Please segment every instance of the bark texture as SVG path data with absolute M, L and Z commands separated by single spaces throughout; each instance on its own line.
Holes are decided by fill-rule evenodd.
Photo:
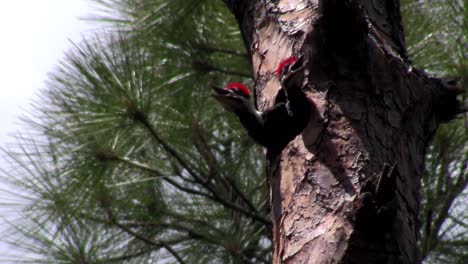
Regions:
M 275 74 L 276 67 L 281 60 L 292 55 L 303 55 L 308 60 L 306 77 L 303 88 L 311 102 L 313 114 L 307 128 L 276 157 L 268 156 L 267 176 L 270 184 L 274 245 L 274 263 L 418 263 L 417 249 L 420 178 L 424 171 L 424 157 L 426 145 L 440 122 L 451 119 L 459 110 L 455 91 L 437 79 L 427 76 L 423 71 L 413 68 L 407 58 L 400 18 L 399 0 L 350 1 L 334 0 L 282 0 L 276 1 L 258 0 L 254 1 L 226 1 L 238 20 L 251 56 L 258 109 L 264 110 L 273 105 L 280 89 L 280 84 Z

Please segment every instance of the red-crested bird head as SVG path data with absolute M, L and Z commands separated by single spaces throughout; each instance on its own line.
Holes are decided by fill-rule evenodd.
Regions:
M 276 73 L 279 78 L 285 73 L 289 66 L 290 66 L 295 63 L 298 59 L 296 56 L 292 56 L 282 60 L 278 66 Z
M 223 88 L 218 87 L 210 83 L 211 88 L 213 89 L 213 93 L 210 95 L 213 97 L 221 104 L 223 108 L 230 112 L 239 113 L 256 113 L 255 108 L 251 99 L 251 93 L 249 89 L 243 83 L 234 82 L 230 83 Z
M 244 84 L 237 82 L 232 82 L 225 86 L 224 89 L 230 90 L 237 94 L 246 98 L 250 98 L 251 94 L 250 90 Z

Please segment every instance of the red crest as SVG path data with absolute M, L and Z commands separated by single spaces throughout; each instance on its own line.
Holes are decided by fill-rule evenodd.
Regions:
M 233 83 L 229 83 L 226 87 L 225 85 L 225 89 L 238 89 L 244 93 L 248 96 L 250 97 L 251 95 L 251 93 L 249 89 L 244 84 L 236 82 L 231 82 Z
M 280 76 L 282 71 L 285 66 L 295 63 L 298 59 L 297 57 L 293 56 L 291 56 L 281 61 L 278 67 L 276 72 L 278 77 Z

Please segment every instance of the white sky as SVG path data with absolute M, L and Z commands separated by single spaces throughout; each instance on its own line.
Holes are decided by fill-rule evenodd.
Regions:
M 77 19 L 87 17 L 91 11 L 89 0 L 0 0 L 0 116 L 0 142 L 2 146 L 7 142 L 12 142 L 12 138 L 7 136 L 19 128 L 14 124 L 19 122 L 17 116 L 21 115 L 21 110 L 27 107 L 31 99 L 39 88 L 43 88 L 47 72 L 53 69 L 70 45 L 70 40 L 79 41 L 83 32 L 92 28 L 91 22 Z
M 72 41 L 79 42 L 82 35 L 88 33 L 95 27 L 91 22 L 77 19 L 87 17 L 91 14 L 90 0 L 0 0 L 0 147 L 8 143 L 13 143 L 14 139 L 10 136 L 20 129 L 18 118 L 28 106 L 31 100 L 38 92 L 38 88 L 44 88 L 44 82 L 49 71 L 53 70 L 70 45 Z M 0 263 L 11 263 L 4 258 L 13 251 L 0 241 Z M 0 215 L 0 237 L 5 226 Z

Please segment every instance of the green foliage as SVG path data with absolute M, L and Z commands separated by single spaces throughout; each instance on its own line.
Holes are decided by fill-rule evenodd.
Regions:
M 468 135 L 467 128 L 464 123 L 468 117 L 465 116 L 439 128 L 428 151 L 426 161 L 427 174 L 423 178 L 422 183 L 423 199 L 420 212 L 421 230 L 420 249 L 422 258 L 428 263 L 465 263 L 468 258 L 468 210 L 466 203 L 468 196 L 467 188 L 468 182 Z M 443 1 L 439 0 L 421 1 L 407 0 L 402 2 L 402 9 L 406 32 L 406 36 L 409 52 L 416 65 L 438 76 L 454 75 L 460 78 L 459 85 L 464 88 L 468 82 L 468 65 L 467 61 L 468 51 L 468 10 L 465 2 L 459 0 Z M 462 99 L 466 100 L 466 94 Z
M 210 97 L 209 82 L 221 85 L 235 79 L 251 85 L 248 58 L 235 20 L 220 0 L 94 0 L 102 9 L 92 18 L 112 26 L 74 46 L 50 77 L 48 87 L 34 105 L 34 112 L 25 119 L 26 132 L 18 136 L 17 146 L 4 151 L 4 159 L 12 166 L 2 169 L 0 176 L 6 185 L 1 198 L 12 197 L 10 190 L 15 190 L 16 201 L 4 200 L 4 207 L 22 214 L 5 216 L 14 229 L 7 239 L 18 249 L 23 249 L 27 254 L 14 258 L 20 260 L 29 259 L 36 263 L 271 263 L 271 245 L 269 213 L 261 150 L 248 139 L 233 116 L 225 114 Z M 445 262 L 466 256 L 466 211 L 463 202 L 466 196 L 460 195 L 466 187 L 466 132 L 458 121 L 441 128 L 428 152 L 428 175 L 423 180 L 425 202 L 422 208 L 422 253 L 435 252 L 430 259 Z M 466 76 L 466 11 L 460 1 L 408 1 L 403 2 L 405 25 L 410 54 L 417 64 L 435 73 Z M 452 19 L 440 19 L 439 14 Z M 424 221 L 429 214 L 432 221 Z
M 17 147 L 5 152 L 5 159 L 14 166 L 3 171 L 3 179 L 28 196 L 23 205 L 21 219 L 12 220 L 18 232 L 10 238 L 14 245 L 34 254 L 34 263 L 107 263 L 111 262 L 148 263 L 159 261 L 166 263 L 220 263 L 269 262 L 271 257 L 266 187 L 262 177 L 262 153 L 244 134 L 235 118 L 225 115 L 209 96 L 208 81 L 223 85 L 230 77 L 248 76 L 248 62 L 235 21 L 220 1 L 98 1 L 112 13 L 120 9 L 119 18 L 105 17 L 100 19 L 123 27 L 114 32 L 105 32 L 74 46 L 50 77 L 47 88 L 34 106 L 34 114 L 24 123 L 38 136 L 26 135 Z
M 467 54 L 468 18 L 466 3 L 461 0 L 429 0 L 423 1 L 409 0 L 402 1 L 402 12 L 406 39 L 409 55 L 417 66 L 437 75 L 445 75 L 468 76 L 466 58 Z
M 468 133 L 463 125 L 458 122 L 454 122 L 440 128 L 428 152 L 427 163 L 427 172 L 422 182 L 424 200 L 422 204 L 421 217 L 422 226 L 421 233 L 421 255 L 428 258 L 428 263 L 463 263 L 468 256 L 468 212 L 466 207 L 468 176 L 468 145 Z

